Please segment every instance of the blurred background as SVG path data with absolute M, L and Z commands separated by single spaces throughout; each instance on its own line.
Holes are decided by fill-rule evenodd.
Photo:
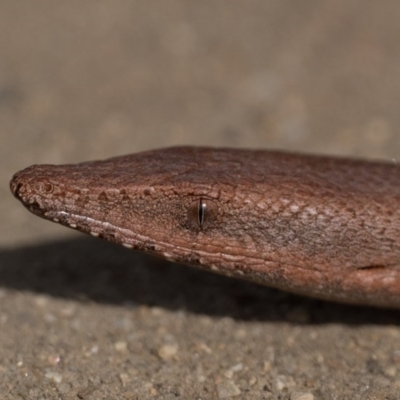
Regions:
M 35 163 L 67 163 L 107 157 L 159 147 L 183 144 L 267 148 L 390 159 L 398 156 L 400 148 L 399 124 L 400 84 L 400 7 L 396 1 L 366 2 L 359 0 L 317 1 L 262 1 L 258 0 L 219 2 L 151 1 L 72 1 L 60 3 L 49 0 L 39 0 L 34 2 L 3 1 L 0 7 L 0 110 L 1 210 L 7 233 L 3 239 L 9 244 L 21 239 L 30 240 L 32 218 L 9 196 L 7 182 L 15 171 Z M 16 227 L 20 224 L 25 225 L 25 233 Z M 55 229 L 46 224 L 44 229 Z
M 20 257 L 26 247 L 78 234 L 34 217 L 10 195 L 8 183 L 13 173 L 32 164 L 47 163 L 68 163 L 98 159 L 160 147 L 183 144 L 273 149 L 385 159 L 398 159 L 400 152 L 400 44 L 400 5 L 399 1 L 325 0 L 242 0 L 190 2 L 181 0 L 162 1 L 98 0 L 56 2 L 51 0 L 22 1 L 2 0 L 0 6 L 0 167 L 1 263 L 11 267 L 9 283 L 4 286 L 5 275 L 0 276 L 5 291 L 0 291 L 3 315 L 13 315 L 17 306 L 36 322 L 31 305 L 36 304 L 43 311 L 42 297 L 38 298 L 33 285 L 24 281 L 26 293 L 14 292 L 27 270 L 46 262 L 50 272 L 78 248 L 85 254 L 85 247 L 37 248 L 38 254 Z M 297 386 L 311 392 L 319 385 L 318 374 L 333 378 L 326 393 L 320 388 L 318 399 L 355 398 L 379 375 L 377 398 L 386 390 L 394 390 L 399 379 L 398 334 L 386 324 L 377 329 L 374 313 L 368 314 L 362 345 L 353 327 L 346 325 L 354 316 L 346 307 L 333 308 L 347 323 L 336 325 L 337 317 L 319 326 L 297 327 L 296 322 L 309 320 L 310 308 L 297 309 L 297 300 L 293 300 L 295 316 L 276 325 L 270 315 L 261 317 L 259 325 L 242 325 L 236 320 L 228 328 L 223 305 L 213 323 L 216 330 L 206 346 L 219 354 L 218 361 L 230 358 L 221 343 L 234 343 L 242 335 L 230 337 L 233 332 L 256 332 L 277 342 L 272 347 L 281 355 Z M 72 299 L 55 300 L 51 291 L 60 278 L 54 278 L 45 290 L 55 308 L 54 315 L 71 303 L 99 338 L 110 336 L 102 318 L 106 312 L 102 303 L 92 309 Z M 39 324 L 22 335 L 19 322 L 0 333 L 1 348 L 6 336 L 16 338 L 10 345 L 12 365 L 18 362 L 19 343 L 29 337 L 37 350 L 46 353 L 48 326 Z M 266 384 L 273 399 L 290 384 L 273 381 L 271 375 L 283 373 L 266 354 L 271 350 L 262 344 L 243 353 L 270 378 Z M 146 314 L 142 328 L 148 338 L 156 332 L 164 307 L 159 299 L 160 312 Z M 178 329 L 186 314 L 177 316 L 175 311 L 163 317 L 171 330 Z M 208 308 L 192 304 L 189 293 L 176 308 L 201 309 L 200 314 L 208 314 Z M 196 314 L 192 319 L 189 323 L 199 332 L 213 330 Z M 286 326 L 293 358 L 285 360 L 287 342 L 283 343 L 282 324 Z M 127 319 L 140 320 L 137 309 L 117 309 Z M 66 340 L 77 334 L 57 325 L 54 331 Z M 90 362 L 81 370 L 104 378 Z M 80 346 L 70 346 L 71 357 L 80 358 Z M 385 355 L 372 357 L 378 340 Z M 297 354 L 294 338 L 305 335 Z M 193 367 L 183 362 L 176 377 Z M 220 398 L 236 390 L 211 391 Z M 102 253 L 98 244 L 90 244 L 91 254 Z M 357 357 L 341 363 L 335 355 Z M 158 366 L 147 360 L 138 370 Z M 235 355 L 225 368 L 243 360 Z M 339 387 L 350 391 L 335 398 Z M 163 390 L 153 391 L 145 392 L 156 398 Z M 36 398 L 29 392 L 22 392 L 22 398 Z M 120 253 L 113 249 L 108 252 L 116 259 Z M 100 292 L 110 286 L 106 277 Z M 356 372 L 369 378 L 363 384 Z M 104 359 L 118 361 L 118 353 Z M 224 292 L 224 284 L 218 283 L 219 292 Z M 315 337 L 326 337 L 325 342 L 318 342 Z M 118 377 L 124 387 L 125 375 Z M 185 281 L 176 287 L 191 286 Z M 101 256 L 91 264 L 102 263 Z M 81 264 L 91 263 L 83 256 Z M 96 275 L 95 267 L 87 278 Z M 40 272 L 41 280 L 49 274 Z

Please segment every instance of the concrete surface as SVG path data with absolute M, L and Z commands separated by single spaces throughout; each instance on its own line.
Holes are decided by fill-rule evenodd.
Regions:
M 400 399 L 400 339 L 399 312 L 338 305 L 306 299 L 175 265 L 92 239 L 39 219 L 27 212 L 9 193 L 8 182 L 14 172 L 33 163 L 65 163 L 100 158 L 175 144 L 201 144 L 272 148 L 388 159 L 400 157 L 400 88 L 400 5 L 399 1 L 235 0 L 214 2 L 101 0 L 55 2 L 50 0 L 23 1 L 3 0 L 0 5 L 0 195 L 1 240 L 0 261 L 0 399 L 279 399 L 283 400 Z

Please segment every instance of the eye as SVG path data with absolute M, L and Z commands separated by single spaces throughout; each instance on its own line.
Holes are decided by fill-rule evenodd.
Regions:
M 191 225 L 198 228 L 203 229 L 211 225 L 215 221 L 217 213 L 217 208 L 214 202 L 208 199 L 201 198 L 194 201 L 189 205 L 188 212 L 188 220 Z

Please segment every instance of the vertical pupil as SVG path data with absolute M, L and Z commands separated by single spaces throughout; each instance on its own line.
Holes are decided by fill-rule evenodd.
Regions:
M 199 226 L 201 226 L 203 225 L 206 211 L 206 203 L 202 200 L 204 199 L 200 199 L 199 201 L 198 208 L 198 222 Z
M 198 197 L 198 198 L 192 200 L 188 206 L 187 210 L 185 227 L 189 227 L 197 233 L 202 230 L 212 228 L 217 221 L 217 214 L 218 210 L 215 203 L 210 199 Z

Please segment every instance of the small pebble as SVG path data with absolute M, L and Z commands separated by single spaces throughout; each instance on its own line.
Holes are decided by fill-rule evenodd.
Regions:
M 56 383 L 61 383 L 62 381 L 62 376 L 61 374 L 56 372 L 50 372 L 52 371 L 45 373 L 45 377 L 52 380 Z
M 252 386 L 257 382 L 257 378 L 253 376 L 253 378 L 252 376 L 249 380 L 249 385 Z
M 50 355 L 47 357 L 47 361 L 49 365 L 54 366 L 55 366 L 60 363 L 61 359 L 59 355 Z
M 38 307 L 43 308 L 47 306 L 49 301 L 48 297 L 44 296 L 41 296 L 39 295 L 34 298 L 34 301 Z
M 178 345 L 174 344 L 163 345 L 158 351 L 158 354 L 160 358 L 166 361 L 171 359 L 175 357 L 178 351 Z
M 290 396 L 290 400 L 314 400 L 314 397 L 312 393 L 308 392 L 292 392 Z
M 232 367 L 224 373 L 225 377 L 229 379 L 232 378 L 234 373 L 237 372 L 241 371 L 243 369 L 243 365 L 244 364 L 240 363 Z
M 385 369 L 384 370 L 385 375 L 389 377 L 393 377 L 392 378 L 396 376 L 397 374 L 397 368 L 395 366 L 391 366 Z
M 128 374 L 124 373 L 120 373 L 122 374 L 119 374 L 119 377 L 123 387 L 126 387 L 129 382 L 130 382 L 130 378 Z
M 240 389 L 236 386 L 234 382 L 230 380 L 219 383 L 217 386 L 218 399 L 224 399 L 237 396 L 241 394 L 241 393 Z
M 128 348 L 127 343 L 123 341 L 119 341 L 115 343 L 114 342 L 114 346 L 117 351 L 121 353 L 123 353 L 127 352 Z
M 278 375 L 275 380 L 275 387 L 276 387 L 278 391 L 282 391 L 283 389 L 287 389 L 291 387 L 293 388 L 295 385 L 294 379 L 290 376 L 282 375 Z
M 95 391 L 95 387 L 91 385 L 80 389 L 77 394 L 77 397 L 82 400 L 86 399 L 87 398 Z

